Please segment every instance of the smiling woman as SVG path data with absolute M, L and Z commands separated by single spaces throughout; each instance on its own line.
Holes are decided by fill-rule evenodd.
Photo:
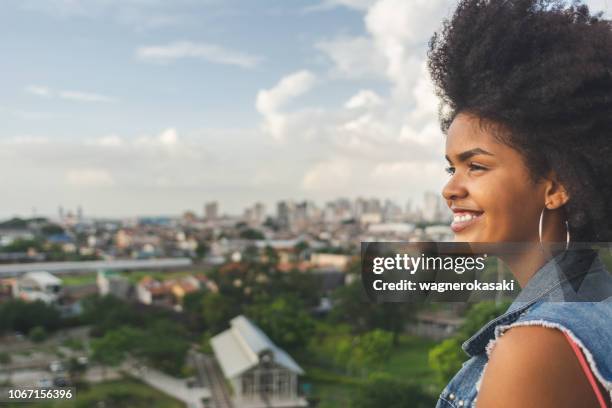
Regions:
M 430 41 L 429 69 L 442 105 L 440 121 L 445 134 L 449 179 L 442 192 L 455 217 L 451 225 L 457 242 L 521 243 L 521 251 L 501 256 L 522 286 L 522 292 L 506 313 L 487 324 L 462 346 L 471 358 L 441 393 L 438 407 L 609 407 L 612 393 L 612 279 L 594 250 L 575 250 L 574 242 L 612 242 L 612 95 L 612 24 L 600 14 L 592 15 L 586 5 L 555 0 L 461 0 L 453 16 Z

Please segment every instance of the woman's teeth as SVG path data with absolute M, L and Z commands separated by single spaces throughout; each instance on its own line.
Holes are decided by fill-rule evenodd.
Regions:
M 481 214 L 464 214 L 462 215 L 454 215 L 453 222 L 464 222 L 469 221 L 475 218 Z

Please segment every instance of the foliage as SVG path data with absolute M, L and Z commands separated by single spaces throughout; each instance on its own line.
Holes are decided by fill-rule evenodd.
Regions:
M 9 353 L 5 352 L 0 352 L 0 364 L 9 364 L 11 361 L 11 356 Z
M 413 316 L 417 309 L 414 304 L 396 303 L 374 303 L 368 300 L 362 285 L 360 281 L 356 281 L 351 284 L 340 288 L 335 291 L 333 295 L 335 306 L 330 315 L 331 321 L 347 323 L 352 325 L 358 333 L 362 333 L 376 329 L 381 329 L 393 333 L 393 343 L 397 344 L 399 334 L 403 332 L 406 323 Z
M 461 349 L 461 344 L 457 337 L 452 337 L 445 340 L 435 347 L 429 352 L 429 365 L 436 374 L 436 378 L 439 384 L 442 386 L 448 382 L 457 372 L 461 367 L 462 363 L 466 360 L 466 356 Z
M 30 248 L 34 249 L 38 251 L 42 251 L 43 247 L 42 242 L 38 239 L 17 239 L 9 244 L 0 248 L 0 252 L 27 252 Z
M 63 228 L 59 225 L 50 223 L 48 223 L 41 228 L 41 233 L 46 236 L 49 236 L 59 234 L 64 234 L 65 232 Z
M 433 406 L 434 401 L 417 386 L 399 381 L 387 374 L 381 373 L 375 373 L 370 376 L 367 382 L 360 387 L 351 402 L 351 408 L 376 408 L 380 407 L 391 408 L 414 408 L 429 407 Z
M 360 371 L 363 375 L 368 370 L 381 367 L 389 358 L 393 350 L 393 334 L 384 330 L 376 329 L 372 331 L 352 338 L 348 337 L 340 338 L 337 342 L 335 357 L 334 359 L 337 364 L 342 365 L 347 368 L 348 372 Z
M 299 298 L 290 294 L 283 294 L 273 299 L 267 296 L 263 296 L 257 300 L 255 304 L 247 308 L 247 315 L 251 317 L 256 323 L 275 343 L 281 347 L 291 349 L 297 349 L 305 346 L 308 338 L 312 335 L 314 328 L 314 323 L 308 312 Z
M 461 344 L 492 319 L 504 313 L 508 307 L 508 303 L 497 304 L 493 302 L 480 302 L 472 306 L 468 312 L 462 325 L 456 335 L 444 341 L 429 351 L 429 365 L 435 371 L 437 380 L 440 386 L 445 385 L 461 367 L 467 357 L 461 348 Z
M 272 246 L 268 245 L 264 248 L 264 254 L 268 264 L 276 265 L 279 261 L 279 257 L 278 253 Z
M 103 297 L 94 296 L 83 299 L 82 304 L 83 312 L 81 318 L 83 323 L 93 325 L 91 333 L 94 336 L 102 336 L 108 331 L 124 326 L 138 326 L 146 324 L 147 320 L 152 320 L 157 317 L 155 313 L 148 313 L 145 315 L 140 314 L 131 306 L 127 303 L 113 296 L 105 296 Z
M 223 295 L 219 293 L 208 293 L 203 297 L 202 304 L 202 313 L 205 325 L 212 332 L 217 333 L 223 330 L 227 327 L 229 320 L 239 314 L 240 314 L 240 307 L 239 303 L 235 302 L 231 297 Z
M 47 333 L 43 326 L 36 326 L 30 330 L 28 335 L 31 341 L 38 343 L 42 342 L 47 339 Z
M 254 240 L 260 240 L 265 239 L 265 238 L 264 234 L 260 231 L 256 229 L 252 228 L 246 228 L 241 231 L 239 236 L 243 239 Z
M 0 304 L 0 333 L 4 332 L 15 331 L 23 333 L 28 333 L 35 327 L 39 326 L 48 331 L 52 331 L 58 329 L 61 325 L 60 312 L 52 306 L 48 305 L 41 301 L 29 302 L 25 302 L 21 300 L 12 300 L 4 303 Z
M 189 347 L 189 343 L 185 339 L 179 326 L 172 322 L 166 321 L 159 321 L 153 326 L 147 330 L 125 326 L 109 331 L 101 338 L 92 340 L 92 359 L 108 366 L 115 366 L 119 364 L 129 355 L 143 359 L 152 366 L 174 376 L 179 375 Z
M 489 301 L 474 304 L 469 310 L 465 317 L 465 321 L 460 328 L 459 335 L 463 340 L 466 340 L 478 331 L 484 325 L 496 317 L 504 313 L 509 306 L 509 302 L 503 302 L 499 304 Z
M 203 301 L 207 292 L 204 290 L 199 290 L 197 291 L 186 294 L 183 299 L 183 312 L 186 318 L 187 327 L 191 330 L 201 332 L 205 328 L 203 315 L 202 311 L 204 306 Z

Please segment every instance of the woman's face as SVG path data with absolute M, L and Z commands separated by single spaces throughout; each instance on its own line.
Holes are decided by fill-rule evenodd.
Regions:
M 529 242 L 538 240 L 538 226 L 540 213 L 544 205 L 544 195 L 545 191 L 543 183 L 533 183 L 520 153 L 514 149 L 500 142 L 484 127 L 480 127 L 478 118 L 472 115 L 460 113 L 456 116 L 448 130 L 446 145 L 446 157 L 449 163 L 450 179 L 444 188 L 442 193 L 454 215 L 451 227 L 455 233 L 455 240 L 463 242 Z

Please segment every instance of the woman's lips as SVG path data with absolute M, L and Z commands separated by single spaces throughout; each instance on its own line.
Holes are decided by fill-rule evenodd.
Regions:
M 484 212 L 466 211 L 455 211 L 454 214 L 454 218 L 451 224 L 451 228 L 455 233 L 459 232 L 472 225 L 478 222 Z

